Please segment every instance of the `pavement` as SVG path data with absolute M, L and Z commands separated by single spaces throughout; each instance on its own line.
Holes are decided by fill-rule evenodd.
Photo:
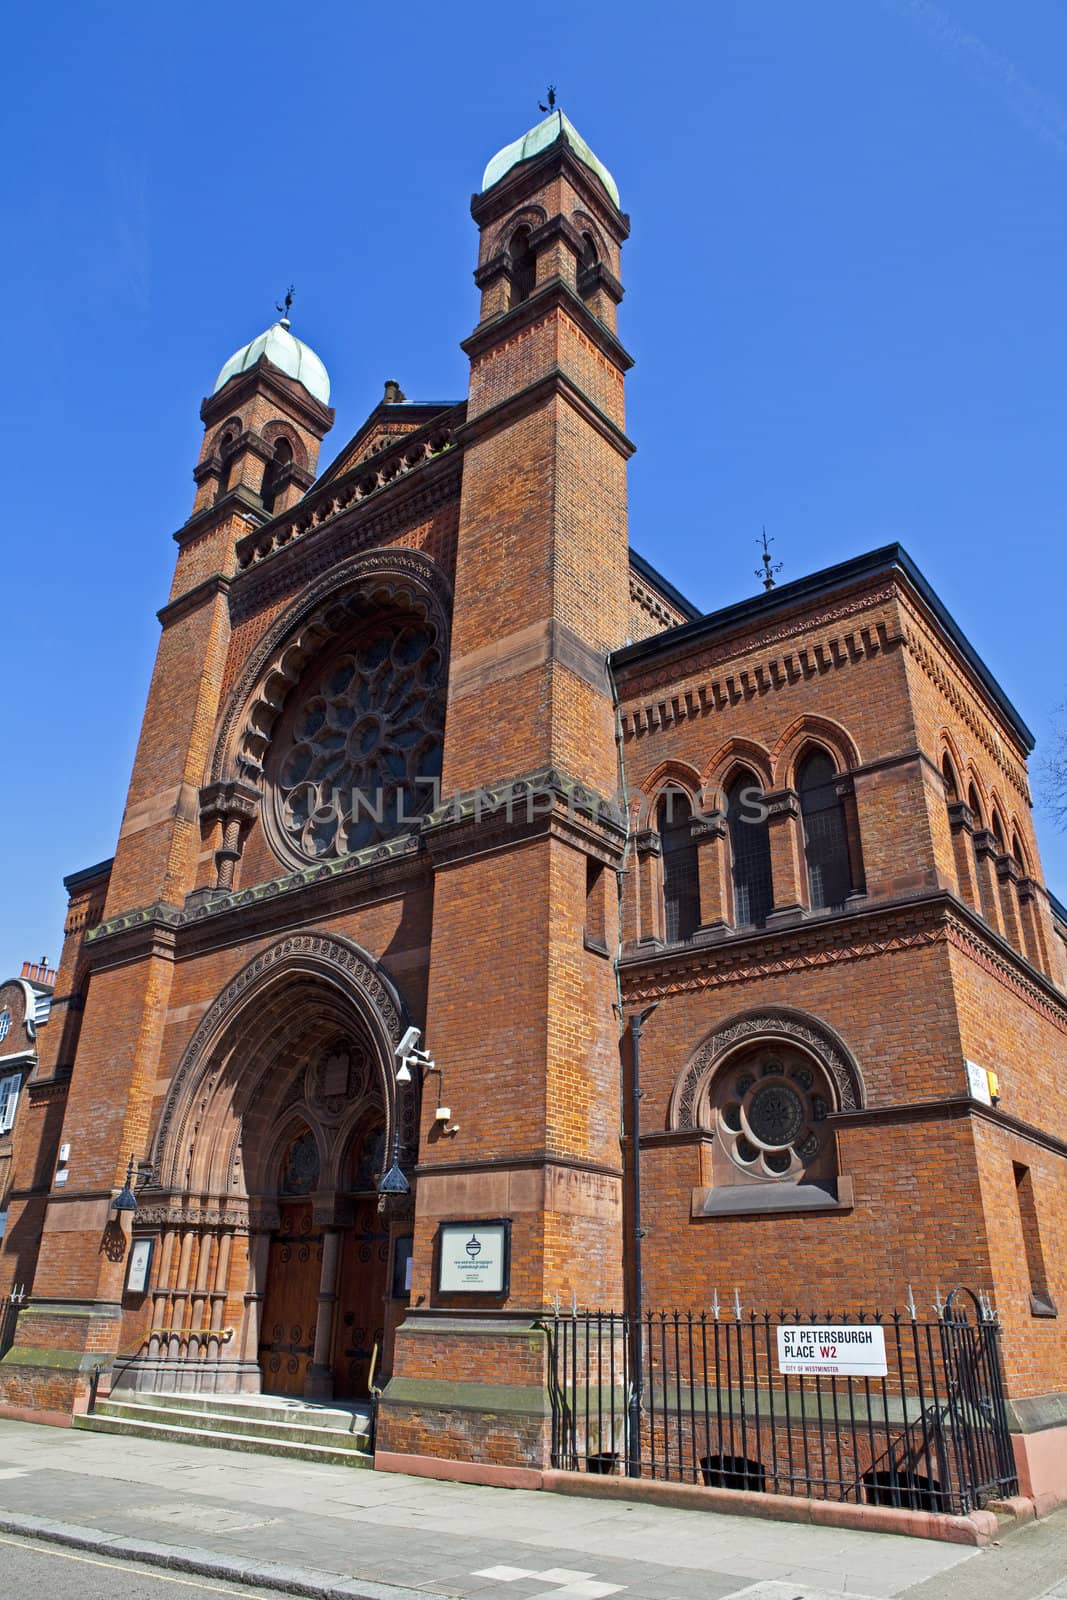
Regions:
M 4 1578 L 35 1562 L 38 1580 L 19 1584 L 20 1591 L 104 1596 L 177 1595 L 180 1587 L 249 1594 L 286 1592 L 326 1600 L 417 1600 L 440 1594 L 463 1600 L 632 1600 L 860 1600 L 976 1600 L 1067 1600 L 1067 1511 L 1016 1530 L 982 1550 L 899 1536 L 645 1505 L 458 1484 L 185 1445 L 0 1421 L 0 1570 Z

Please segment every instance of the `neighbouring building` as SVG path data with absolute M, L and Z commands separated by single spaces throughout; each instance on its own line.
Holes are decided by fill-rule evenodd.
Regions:
M 38 963 L 24 962 L 19 978 L 0 982 L 0 1241 L 6 1232 L 9 1193 L 11 1186 L 16 1123 L 23 1088 L 35 1072 L 38 1062 L 38 1031 L 48 1023 L 56 974 L 45 959 Z
M 113 860 L 67 879 L 71 906 L 48 1030 L 19 1039 L 21 1091 L 0 1281 L 31 1286 L 0 1375 L 0 1409 L 61 1421 L 84 1404 L 91 1368 L 120 1350 L 128 1388 L 365 1395 L 375 1346 L 385 1381 L 378 1442 L 394 1462 L 439 1456 L 534 1465 L 546 1455 L 545 1349 L 537 1319 L 555 1302 L 621 1307 L 629 1255 L 618 1016 L 660 1002 L 644 1028 L 642 1125 L 646 1303 L 701 1306 L 723 1291 L 756 1306 L 887 1307 L 963 1284 L 994 1299 L 1002 1318 L 1005 1379 L 1021 1479 L 1047 1498 L 1067 1490 L 1067 1255 L 1067 981 L 1063 913 L 1044 886 L 1032 819 L 1028 727 L 908 555 L 894 544 L 703 616 L 628 545 L 624 384 L 631 362 L 616 327 L 628 225 L 612 176 L 558 111 L 493 160 L 473 201 L 480 300 L 465 400 L 409 401 L 395 384 L 323 471 L 319 447 L 333 420 L 326 369 L 283 319 L 227 361 L 202 409 L 204 436 L 126 804 Z M 456 1230 L 498 1224 L 482 1293 L 454 1260 Z M 28 978 L 0 993 L 16 1029 L 51 986 Z M 397 1047 L 414 1026 L 436 1063 L 397 1073 Z M 114 1209 L 132 1160 L 137 1211 Z

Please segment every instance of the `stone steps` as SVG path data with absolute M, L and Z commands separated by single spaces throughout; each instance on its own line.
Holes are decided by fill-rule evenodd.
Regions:
M 288 1459 L 310 1460 L 359 1468 L 372 1466 L 369 1412 L 362 1408 L 321 1407 L 267 1397 L 154 1394 L 125 1395 L 120 1392 L 117 1396 L 99 1400 L 92 1414 L 74 1417 L 74 1425 L 85 1430 L 269 1454 Z

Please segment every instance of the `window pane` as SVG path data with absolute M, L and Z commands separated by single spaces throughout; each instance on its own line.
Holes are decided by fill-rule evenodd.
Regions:
M 835 789 L 836 770 L 829 757 L 820 752 L 810 756 L 803 764 L 798 779 L 804 830 L 811 905 L 814 909 L 842 907 L 852 889 L 843 803 Z
M 763 926 L 773 907 L 773 892 L 769 835 L 766 818 L 760 820 L 753 802 L 762 791 L 753 777 L 744 776 L 732 785 L 727 798 L 727 817 L 731 851 L 735 926 Z
M 670 791 L 660 802 L 658 810 L 659 831 L 661 836 L 665 924 L 665 937 L 669 943 L 690 938 L 700 924 L 700 909 L 697 846 L 691 835 L 691 809 L 688 797 L 678 791 Z

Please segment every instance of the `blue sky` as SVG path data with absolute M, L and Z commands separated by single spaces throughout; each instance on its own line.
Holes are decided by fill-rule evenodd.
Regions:
M 462 398 L 467 382 L 460 341 L 473 327 L 475 236 L 467 205 L 488 157 L 534 122 L 547 83 L 617 179 L 632 222 L 620 332 L 638 362 L 628 381 L 633 543 L 708 609 L 751 594 L 762 525 L 791 578 L 899 537 L 924 570 L 1043 743 L 1067 688 L 1062 646 L 1067 407 L 1067 12 L 1058 0 L 807 0 L 710 0 L 697 4 L 364 7 L 357 5 L 60 4 L 11 14 L 2 105 L 6 485 L 2 627 L 7 781 L 0 788 L 3 883 L 0 976 L 61 947 L 63 875 L 112 854 L 176 548 L 170 536 L 191 510 L 201 400 L 228 354 L 272 321 L 274 300 L 295 281 L 294 327 L 327 361 L 338 414 L 326 461 L 397 377 L 411 398 Z M 1067 839 L 1038 816 L 1048 882 L 1067 893 Z

